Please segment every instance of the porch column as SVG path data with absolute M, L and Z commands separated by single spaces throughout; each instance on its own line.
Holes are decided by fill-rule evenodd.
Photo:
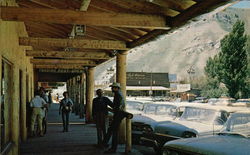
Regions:
M 18 153 L 19 147 L 19 126 L 19 111 L 20 113 L 19 104 L 19 70 L 18 66 L 14 65 L 13 66 L 13 82 L 11 84 L 12 89 L 13 87 L 11 94 L 12 92 L 11 99 L 12 97 L 11 110 L 11 119 L 12 121 L 10 122 L 11 126 L 11 141 L 13 141 L 14 145 L 14 147 L 12 151 L 12 154 L 20 154 Z
M 85 87 L 86 82 L 84 81 L 86 81 L 86 77 L 85 73 L 82 73 L 81 77 L 80 90 L 80 118 L 84 118 L 84 113 L 85 109 L 84 104 L 85 106 L 86 93 L 84 92 L 86 92 L 85 88 L 86 90 L 86 85 Z
M 126 66 L 127 52 L 123 51 L 124 52 L 119 51 L 121 52 L 118 52 L 116 62 L 116 71 L 117 69 L 116 78 L 117 82 L 121 84 L 121 90 L 123 94 L 125 102 L 126 100 Z M 131 150 L 131 120 L 128 120 L 124 119 L 121 124 L 120 129 L 119 135 L 121 144 L 126 142 L 126 145 L 125 152 L 130 152 Z M 127 122 L 127 126 L 126 128 L 126 124 Z M 126 105 L 126 102 L 125 103 Z
M 34 69 L 34 74 L 33 72 L 34 76 L 34 85 L 33 90 L 34 90 L 32 94 L 34 95 L 34 91 L 38 90 L 39 89 L 38 86 L 38 70 L 36 69 Z
M 81 89 L 80 90 L 81 82 L 81 77 L 79 74 L 76 79 L 77 79 L 76 83 L 77 82 L 76 96 L 77 104 L 78 104 L 76 114 L 79 115 L 80 118 L 81 103 L 81 91 L 80 93 Z
M 20 89 L 22 89 L 20 93 L 21 93 L 21 98 L 22 96 L 21 100 L 22 98 L 20 110 L 21 118 L 19 118 L 21 123 L 21 139 L 22 141 L 26 141 L 27 139 L 27 133 L 26 120 L 27 122 L 26 115 L 26 107 L 27 97 L 26 97 L 28 92 L 26 92 L 28 85 L 26 85 L 26 80 L 27 76 L 23 76 L 26 74 L 23 74 L 22 83 L 23 88 Z
M 73 101 L 73 97 L 72 84 L 73 86 L 72 82 L 73 80 L 71 79 L 73 78 L 69 79 L 69 96 Z
M 70 93 L 70 85 L 69 78 L 66 82 L 66 88 L 69 93 Z
M 89 67 L 87 71 L 87 85 L 86 100 L 87 98 L 86 103 L 86 122 L 88 123 L 92 121 L 92 102 L 94 95 L 94 67 Z
M 73 84 L 72 87 L 72 98 L 70 99 L 72 99 L 74 104 L 72 112 L 76 114 L 74 115 L 77 115 L 77 111 L 76 113 L 78 105 L 76 97 L 76 92 L 77 86 L 76 82 L 77 84 L 76 80 L 76 76 L 75 75 L 72 79 Z

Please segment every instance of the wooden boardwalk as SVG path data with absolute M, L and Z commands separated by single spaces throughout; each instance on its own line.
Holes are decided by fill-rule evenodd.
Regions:
M 75 155 L 81 154 L 88 155 L 98 155 L 103 154 L 104 150 L 96 146 L 97 139 L 96 136 L 96 129 L 94 124 L 84 124 L 84 119 L 79 119 L 79 116 L 75 116 L 75 114 L 71 114 L 69 132 L 62 132 L 61 116 L 58 115 L 58 104 L 54 104 L 49 108 L 48 119 L 49 123 L 47 133 L 44 137 L 38 137 L 30 138 L 25 142 L 21 144 L 20 151 L 20 155 L 43 154 L 48 155 L 52 154 L 54 155 L 58 154 L 68 155 L 66 154 Z M 130 154 L 140 155 L 143 154 L 151 154 L 154 152 L 149 149 L 149 150 L 139 146 L 133 146 L 132 152 Z M 124 154 L 124 145 L 120 145 L 116 154 Z

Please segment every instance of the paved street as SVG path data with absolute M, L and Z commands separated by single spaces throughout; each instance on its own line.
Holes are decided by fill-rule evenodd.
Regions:
M 96 130 L 94 124 L 84 124 L 84 119 L 79 119 L 79 116 L 75 116 L 75 114 L 71 114 L 71 118 L 70 131 L 68 132 L 62 132 L 61 118 L 58 114 L 58 110 L 59 104 L 53 104 L 49 110 L 48 117 L 48 121 L 49 123 L 47 133 L 44 137 L 39 137 L 29 138 L 26 142 L 21 144 L 20 152 L 22 155 L 29 154 L 63 154 L 68 155 L 66 154 L 71 154 L 78 155 L 76 154 L 92 155 L 96 155 L 103 154 L 103 149 L 96 147 Z M 140 146 L 133 146 L 131 154 L 139 155 L 143 154 L 147 155 L 154 154 L 152 149 Z M 119 148 L 116 154 L 124 154 L 124 145 L 119 145 Z

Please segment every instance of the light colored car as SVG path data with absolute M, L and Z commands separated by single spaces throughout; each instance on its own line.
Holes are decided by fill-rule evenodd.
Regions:
M 220 98 L 212 99 L 208 100 L 208 104 L 209 103 L 213 105 L 226 106 L 230 106 L 237 101 L 233 98 L 226 97 L 222 97 Z
M 250 107 L 250 99 L 239 99 L 233 104 L 231 105 L 234 106 L 239 106 L 246 107 Z
M 231 114 L 227 122 L 224 127 L 218 135 L 198 138 L 193 138 L 176 140 L 166 143 L 163 148 L 163 155 L 193 155 L 197 154 L 201 155 L 248 155 L 250 152 L 250 111 L 246 111 L 242 112 L 238 112 Z
M 219 106 L 215 106 L 203 104 L 197 104 L 195 105 L 187 105 L 181 117 L 175 120 L 163 122 L 158 123 L 155 127 L 153 133 L 148 133 L 143 136 L 145 143 L 146 139 L 150 145 L 154 147 L 158 152 L 161 148 L 167 141 L 181 138 L 185 138 L 205 136 L 212 135 L 219 132 L 227 120 L 228 116 L 232 113 L 241 110 L 237 107 Z M 150 141 L 154 143 L 149 143 Z
M 137 101 L 133 101 L 127 100 L 126 103 L 126 111 L 127 111 L 133 114 L 141 114 L 143 112 L 144 104 L 143 102 Z
M 161 122 L 172 120 L 176 119 L 176 118 L 180 117 L 183 111 L 181 107 L 185 106 L 187 104 L 191 104 L 189 103 L 183 103 L 157 102 L 153 102 L 155 103 L 151 103 L 145 104 L 144 108 L 143 113 L 142 113 L 138 115 L 134 115 L 133 119 L 132 120 L 132 134 L 133 140 L 136 144 L 137 143 L 140 141 L 140 137 L 145 133 L 149 132 L 153 132 L 154 130 L 155 125 Z
M 129 100 L 126 100 L 126 111 L 134 115 L 137 115 L 142 113 L 143 111 L 144 103 L 139 101 L 135 101 L 131 100 L 133 101 Z M 109 121 L 109 123 L 110 125 L 113 119 L 113 112 L 109 111 L 108 115 Z M 112 109 L 111 107 L 108 108 Z M 112 99 L 114 98 L 109 98 Z

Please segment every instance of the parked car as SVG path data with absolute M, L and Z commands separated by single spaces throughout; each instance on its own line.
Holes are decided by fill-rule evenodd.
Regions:
M 146 102 L 135 101 L 131 100 L 127 100 L 126 103 L 126 111 L 133 114 L 133 115 L 137 115 L 142 113 L 143 111 L 144 105 Z M 113 119 L 113 112 L 109 111 L 108 115 L 109 121 L 109 123 L 110 125 Z M 108 108 L 112 109 L 111 107 Z
M 213 105 L 227 106 L 231 106 L 232 104 L 236 102 L 237 101 L 233 98 L 226 97 L 223 97 L 215 99 L 211 99 L 207 102 Z
M 137 101 L 133 101 L 127 100 L 126 103 L 127 104 L 126 107 L 126 111 L 127 111 L 133 114 L 141 114 L 143 112 L 144 104 L 143 102 Z
M 163 155 L 197 155 L 195 154 L 204 155 L 246 155 L 250 153 L 250 111 L 243 112 L 237 112 L 230 115 L 230 117 L 224 127 L 218 135 L 196 138 L 183 139 L 171 141 L 166 143 L 163 148 Z
M 141 140 L 145 145 L 152 146 L 158 152 L 164 144 L 168 141 L 177 139 L 181 138 L 185 138 L 198 137 L 212 135 L 219 132 L 227 120 L 228 116 L 233 112 L 239 111 L 240 109 L 236 107 L 220 106 L 216 106 L 201 104 L 194 105 L 187 105 L 181 117 L 178 119 L 170 121 L 161 122 L 156 125 L 154 129 L 154 132 L 150 133 L 145 133 L 141 139 Z
M 154 102 L 156 103 L 146 104 L 142 113 L 138 115 L 134 115 L 133 119 L 132 120 L 132 138 L 134 143 L 139 143 L 140 139 L 144 132 L 152 132 L 154 129 L 155 125 L 159 122 L 167 121 L 172 120 L 177 118 L 181 115 L 183 111 L 178 107 L 183 106 L 184 106 L 185 103 L 176 103 L 164 102 L 166 103 L 160 102 Z
M 231 105 L 233 106 L 237 106 L 250 107 L 250 99 L 239 99 L 233 104 Z

